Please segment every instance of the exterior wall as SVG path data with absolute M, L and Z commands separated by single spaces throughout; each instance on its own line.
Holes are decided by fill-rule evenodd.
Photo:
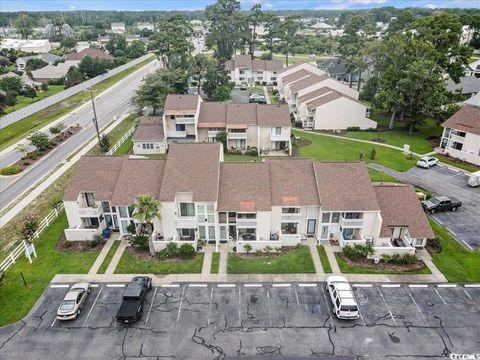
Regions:
M 198 131 L 198 142 L 208 142 L 208 129 L 206 128 L 199 128 Z
M 74 201 L 64 201 L 64 206 L 69 226 L 73 228 L 79 225 L 82 223 L 80 218 L 79 211 L 79 207 L 78 202 Z
M 363 212 L 363 218 L 362 235 L 365 237 L 370 237 L 374 240 L 379 237 L 382 221 L 381 217 L 380 212 Z
M 464 138 L 453 134 L 447 137 L 447 128 L 445 128 L 442 135 L 442 139 L 441 144 L 446 141 L 446 145 L 444 149 L 439 148 L 437 151 L 473 164 L 480 165 L 480 136 L 472 133 L 466 133 Z M 458 142 L 463 144 L 462 150 L 457 150 L 452 147 L 454 142 Z
M 237 241 L 237 244 L 236 249 L 237 253 L 245 253 L 244 245 L 247 244 L 251 245 L 252 249 L 251 252 L 255 252 L 257 250 L 264 250 L 265 246 L 270 246 L 275 252 L 275 248 L 278 248 L 282 246 L 282 242 L 280 241 L 273 241 L 269 240 L 267 241 Z
M 176 223 L 176 215 L 178 211 L 177 204 L 174 202 L 162 202 L 161 213 L 163 232 L 164 239 L 168 241 L 169 240 L 174 239 L 177 234 Z
M 315 109 L 314 124 L 314 130 L 329 130 L 346 129 L 350 127 L 360 127 L 360 129 L 364 130 L 377 127 L 377 123 L 375 121 L 371 120 L 366 117 L 366 106 L 350 99 L 342 97 L 322 105 Z
M 257 240 L 262 241 L 270 241 L 270 235 L 271 231 L 270 227 L 271 219 L 271 212 L 269 211 L 258 211 L 257 214 Z
M 258 82 L 262 85 L 265 81 L 267 85 L 271 85 L 277 81 L 277 76 L 275 72 L 268 70 L 260 70 L 261 72 L 252 69 L 246 68 L 239 69 L 238 67 L 233 70 L 229 71 L 231 81 L 235 83 L 235 85 L 240 85 L 244 82 L 251 84 Z M 240 70 L 244 72 L 243 74 L 240 74 Z M 271 79 L 273 75 L 274 79 Z
M 161 142 L 157 141 L 134 141 L 133 144 L 133 152 L 135 155 L 156 154 L 164 154 L 166 151 L 166 143 L 162 141 Z M 145 143 L 152 144 L 153 144 L 154 149 L 151 149 L 143 148 L 143 144 L 147 144 Z
M 254 125 L 249 125 L 247 129 L 247 140 L 246 142 L 247 146 L 253 147 L 257 147 L 258 145 L 258 126 Z

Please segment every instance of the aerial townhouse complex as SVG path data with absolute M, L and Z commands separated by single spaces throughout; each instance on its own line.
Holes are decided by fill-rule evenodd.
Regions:
M 291 122 L 287 105 L 245 104 L 240 104 L 221 102 L 203 102 L 199 95 L 168 95 L 165 104 L 163 117 L 152 117 L 142 118 L 133 138 L 134 145 L 133 150 L 135 154 L 166 153 L 169 143 L 178 142 L 216 142 L 216 136 L 219 131 L 227 131 L 227 149 L 233 149 L 246 150 L 250 148 L 256 148 L 260 154 L 278 155 L 283 154 L 291 154 Z
M 124 235 L 128 233 L 127 226 L 135 222 L 133 205 L 140 194 L 150 194 L 161 202 L 160 218 L 154 220 L 152 239 L 155 250 L 162 250 L 169 242 L 196 244 L 200 239 L 214 244 L 227 243 L 238 252 L 244 252 L 247 243 L 255 250 L 269 246 L 274 249 L 298 244 L 307 237 L 314 237 L 321 243 L 332 241 L 338 242 L 340 246 L 371 243 L 378 254 L 413 253 L 416 247 L 423 247 L 428 239 L 434 236 L 412 186 L 392 184 L 371 184 L 365 164 L 360 162 L 320 162 L 309 159 L 273 159 L 257 162 L 224 162 L 222 143 L 173 143 L 170 147 L 167 159 L 152 159 L 132 157 L 83 156 L 80 161 L 65 192 L 64 203 L 69 225 L 64 234 L 68 240 L 89 240 L 107 227 Z
M 359 93 L 345 84 L 333 78 L 310 63 L 297 63 L 279 71 L 277 77 L 278 90 L 282 98 L 288 104 L 290 111 L 294 113 L 297 120 L 301 122 L 303 128 L 313 130 L 346 130 L 350 128 L 368 129 L 377 127 L 377 123 L 369 118 L 370 110 L 367 106 L 358 101 Z
M 283 67 L 283 62 L 276 60 L 252 60 L 250 55 L 235 55 L 233 59 L 226 62 L 225 65 L 226 70 L 230 73 L 230 79 L 237 85 L 243 84 L 241 83 L 267 85 L 275 85 L 277 82 L 277 74 Z

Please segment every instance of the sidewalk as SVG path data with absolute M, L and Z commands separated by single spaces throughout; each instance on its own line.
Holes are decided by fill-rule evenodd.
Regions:
M 227 273 L 228 251 L 229 252 L 228 244 L 221 244 L 219 247 L 220 256 L 219 265 L 219 274 L 225 276 Z
M 263 89 L 266 102 L 266 104 L 271 104 L 271 101 L 269 96 L 267 87 L 265 86 L 264 85 Z
M 115 239 L 111 238 L 107 240 L 100 253 L 97 257 L 89 272 L 87 273 L 90 275 L 97 274 L 98 271 L 100 267 L 103 263 L 115 240 Z
M 204 258 L 202 268 L 202 275 L 206 275 L 210 274 L 213 253 L 215 249 L 213 246 L 206 245 L 204 248 Z
M 314 266 L 316 274 L 325 274 L 320 259 L 317 248 L 317 240 L 312 238 L 305 240 L 301 242 L 309 247 Z
M 105 272 L 105 275 L 110 276 L 112 276 L 119 262 L 122 255 L 125 250 L 127 245 L 128 245 L 127 241 L 123 240 L 121 240 L 121 242 L 114 255 L 112 259 Z
M 340 252 L 341 248 L 338 246 L 333 246 L 329 244 L 325 244 L 324 247 L 326 254 L 331 266 L 333 274 L 336 275 L 341 274 L 341 272 L 335 257 L 334 253 L 336 252 Z

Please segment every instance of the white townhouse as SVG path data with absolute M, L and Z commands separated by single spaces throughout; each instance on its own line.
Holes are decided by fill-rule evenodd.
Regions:
M 133 138 L 134 143 L 133 152 L 138 155 L 158 153 L 166 153 L 169 144 L 176 142 L 216 142 L 216 136 L 218 132 L 223 131 L 227 132 L 227 148 L 245 151 L 251 148 L 256 148 L 260 154 L 279 155 L 286 154 L 291 155 L 291 125 L 290 116 L 286 105 L 248 104 L 238 104 L 222 102 L 203 102 L 199 95 L 175 95 L 171 94 L 167 96 L 162 119 L 154 118 L 142 118 Z
M 113 22 L 115 23 L 111 23 L 111 29 L 112 33 L 117 34 L 125 34 L 126 30 L 125 23 L 121 22 Z
M 40 54 L 29 56 L 24 57 L 20 57 L 15 61 L 16 65 L 18 71 L 23 71 L 25 68 L 27 61 L 33 59 L 40 59 L 46 62 L 51 65 L 57 62 L 62 60 L 62 57 L 58 56 L 54 54 L 46 53 L 40 53 Z
M 51 49 L 51 45 L 48 39 L 33 40 L 15 39 L 5 38 L 7 39 L 2 39 L 0 44 L 0 48 L 5 49 L 12 49 L 17 50 L 28 53 L 48 53 Z
M 154 220 L 153 245 L 157 251 L 165 247 L 169 242 L 188 243 L 195 247 L 200 239 L 216 245 L 227 242 L 239 252 L 245 251 L 244 245 L 249 244 L 255 250 L 269 246 L 273 248 L 298 245 L 307 236 L 316 238 L 318 242 L 337 241 L 340 246 L 371 243 L 378 254 L 415 253 L 415 247 L 424 247 L 427 238 L 435 237 L 412 186 L 392 184 L 375 185 L 371 183 L 365 163 L 355 162 L 338 162 L 324 163 L 308 159 L 269 160 L 260 162 L 224 162 L 222 145 L 209 143 L 171 144 L 167 159 L 155 159 L 102 156 L 83 156 L 75 170 L 63 198 L 69 225 L 65 232 L 67 240 L 89 240 L 107 227 L 124 235 L 128 225 L 135 222 L 133 205 L 138 195 L 149 193 L 161 202 L 160 219 Z
M 458 110 L 455 114 L 445 121 L 442 125 L 444 128 L 440 144 L 439 152 L 480 166 L 480 107 L 475 106 L 465 105 Z
M 229 72 L 231 81 L 240 86 L 242 83 L 266 85 L 275 85 L 277 82 L 277 74 L 283 67 L 283 62 L 276 60 L 252 60 L 250 55 L 235 55 L 233 59 L 225 62 L 225 69 Z
M 145 30 L 154 31 L 155 27 L 154 24 L 147 22 L 138 22 L 137 25 L 137 29 L 141 31 Z

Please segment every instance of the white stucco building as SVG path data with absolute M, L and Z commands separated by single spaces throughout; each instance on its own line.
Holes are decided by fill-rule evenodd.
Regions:
M 233 60 L 230 60 L 225 63 L 225 69 L 229 72 L 231 81 L 238 85 L 245 83 L 251 84 L 270 85 L 277 83 L 277 74 L 283 67 L 283 62 L 276 60 L 252 60 L 250 55 L 235 55 Z
M 34 40 L 12 39 L 8 38 L 6 39 L 2 39 L 0 46 L 3 49 L 12 49 L 22 51 L 28 53 L 48 53 L 51 49 L 51 45 L 49 41 L 45 39 L 39 40 Z

